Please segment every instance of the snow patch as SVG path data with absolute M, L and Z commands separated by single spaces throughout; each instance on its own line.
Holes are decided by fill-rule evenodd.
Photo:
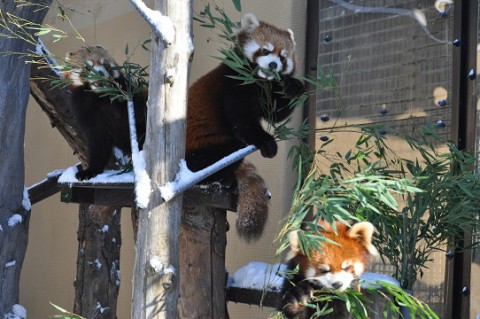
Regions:
M 139 151 L 135 121 L 134 106 L 133 101 L 128 101 L 127 103 L 129 123 L 130 137 L 131 146 L 132 154 L 132 159 L 134 170 L 135 186 L 136 202 L 138 207 L 143 208 L 148 207 L 151 191 L 151 181 L 146 171 L 146 164 L 144 155 L 144 151 Z
M 151 180 L 146 171 L 146 165 L 143 151 L 136 153 L 132 154 L 132 157 L 134 162 L 135 186 L 136 202 L 139 208 L 144 208 L 148 207 L 151 192 L 152 192 L 151 184 Z
M 161 197 L 167 202 L 187 189 L 201 181 L 207 177 L 215 173 L 233 163 L 243 158 L 256 150 L 255 146 L 250 145 L 225 157 L 213 164 L 203 169 L 196 172 L 190 171 L 187 166 L 185 160 L 182 159 L 179 164 L 179 171 L 176 176 L 174 181 L 166 183 L 164 186 L 160 187 Z
M 107 307 L 102 307 L 100 303 L 101 302 L 97 302 L 96 309 L 99 310 L 100 313 L 102 314 L 111 308 Z
M 31 210 L 31 202 L 29 198 L 28 189 L 29 188 L 25 187 L 24 188 L 22 203 L 22 207 L 23 207 L 26 212 L 27 210 L 27 212 Z
M 113 146 L 113 153 L 115 158 L 120 165 L 125 166 L 129 161 L 129 157 L 123 153 L 123 151 L 119 148 L 115 146 L 114 148 Z
M 139 12 L 146 20 L 154 30 L 157 35 L 164 40 L 169 44 L 173 43 L 175 36 L 175 31 L 173 23 L 169 17 L 164 16 L 158 11 L 153 10 L 147 7 L 143 1 L 139 0 L 131 0 L 131 2 L 136 8 Z
M 285 273 L 288 266 L 282 263 L 277 263 L 273 265 L 261 262 L 251 262 L 236 270 L 233 275 L 229 280 L 227 284 L 228 287 L 243 288 L 258 290 L 270 290 L 276 291 L 281 290 L 284 281 Z M 390 276 L 384 274 L 365 272 L 360 276 L 360 284 L 362 288 L 380 287 L 383 282 L 390 283 L 400 287 L 400 283 L 395 279 Z
M 12 308 L 12 312 L 10 313 L 5 314 L 3 317 L 3 319 L 26 319 L 27 317 L 27 311 L 23 306 L 19 304 L 15 304 Z
M 102 264 L 99 259 L 95 259 L 94 261 L 88 262 L 88 264 L 94 265 L 98 268 L 96 269 L 101 269 L 102 265 Z
M 64 171 L 63 169 L 58 169 L 60 170 L 55 170 L 46 174 L 47 178 L 55 178 L 61 175 Z
M 390 283 L 400 287 L 400 282 L 392 277 L 388 275 L 384 274 L 368 272 L 364 272 L 361 276 L 360 279 L 360 283 L 361 287 L 365 288 L 369 288 L 373 287 L 377 288 L 381 286 L 382 282 L 386 283 Z
M 92 183 L 102 184 L 111 183 L 134 183 L 134 176 L 133 172 L 127 172 L 112 170 L 107 170 L 100 174 L 88 180 L 80 181 L 76 179 L 75 175 L 78 171 L 77 166 L 73 166 L 66 169 L 59 178 L 57 182 L 66 184 L 79 183 L 91 184 Z
M 233 275 L 233 280 L 230 284 L 231 287 L 255 289 L 256 290 L 280 290 L 283 284 L 283 275 L 287 267 L 285 264 L 277 263 L 273 265 L 261 262 L 251 262 L 246 265 L 238 269 Z
M 16 266 L 16 262 L 17 261 L 13 260 L 9 262 L 8 261 L 5 265 L 5 268 L 14 267 Z
M 172 265 L 168 266 L 165 266 L 165 265 L 158 256 L 152 256 L 154 257 L 150 258 L 149 263 L 154 272 L 159 275 L 163 275 L 169 273 L 175 273 L 175 269 Z
M 13 228 L 18 224 L 23 222 L 23 217 L 19 214 L 14 214 L 8 219 L 7 223 L 9 227 Z

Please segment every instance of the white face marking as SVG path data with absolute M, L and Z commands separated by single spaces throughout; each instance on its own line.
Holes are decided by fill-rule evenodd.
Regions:
M 117 65 L 111 62 L 109 63 L 113 71 L 112 70 L 112 75 L 114 79 L 116 79 L 120 78 L 121 72 L 120 74 L 120 70 L 116 69 L 114 69 L 118 66 Z
M 293 72 L 294 66 L 293 60 L 289 58 L 287 58 L 286 61 L 287 61 L 286 63 L 286 67 L 284 71 L 283 70 L 283 74 L 291 74 Z
M 364 265 L 360 262 L 352 263 L 352 261 L 346 260 L 341 264 L 342 270 L 338 272 L 330 272 L 331 268 L 329 265 L 325 264 L 319 266 L 318 269 L 312 267 L 308 268 L 305 274 L 306 280 L 307 280 L 321 287 L 326 289 L 333 290 L 337 289 L 343 291 L 350 287 L 355 278 L 359 276 L 364 270 Z M 349 267 L 353 267 L 355 274 L 350 271 Z
M 70 77 L 71 80 L 73 85 L 78 86 L 79 86 L 83 85 L 82 81 L 80 77 L 79 72 L 75 71 L 72 71 Z
M 322 264 L 324 265 L 320 265 L 319 268 L 318 266 L 319 270 L 327 272 L 330 271 L 330 266 L 326 264 Z
M 364 264 L 360 262 L 357 262 L 353 264 L 354 270 L 356 276 L 360 276 L 365 270 L 365 268 Z
M 257 64 L 258 64 L 260 68 L 258 72 L 258 76 L 262 78 L 265 78 L 269 80 L 273 80 L 275 78 L 274 77 L 273 73 L 277 73 L 281 71 L 283 67 L 279 57 L 273 54 L 268 55 L 257 58 Z M 274 66 L 274 68 L 271 67 Z
M 243 50 L 247 58 L 250 62 L 253 62 L 253 57 L 256 52 L 260 49 L 260 45 L 257 42 L 253 41 L 249 41 L 243 48 Z
M 275 48 L 273 44 L 269 43 L 268 44 L 264 46 L 264 50 L 265 49 L 269 51 L 272 52 L 274 49 Z
M 341 266 L 343 270 L 345 270 L 352 265 L 352 262 L 348 260 L 346 261 L 344 261 Z
M 333 290 L 337 289 L 343 291 L 350 287 L 351 284 L 354 279 L 354 277 L 352 273 L 344 271 L 334 273 L 330 272 L 323 274 L 317 276 L 309 279 L 309 280 L 326 289 Z
M 107 71 L 103 65 L 97 65 L 92 68 L 95 70 L 101 75 L 105 77 L 109 77 L 107 76 L 109 75 Z
M 307 279 L 310 278 L 315 277 L 316 273 L 316 269 L 311 267 L 309 268 L 308 268 L 305 274 L 305 275 Z

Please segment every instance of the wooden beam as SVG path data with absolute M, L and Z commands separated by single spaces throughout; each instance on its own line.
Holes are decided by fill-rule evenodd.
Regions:
M 59 192 L 60 188 L 58 184 L 58 180 L 60 173 L 57 175 L 48 176 L 48 177 L 42 181 L 33 185 L 28 188 L 28 194 L 30 201 L 32 205 L 41 201 Z
M 81 182 L 82 183 L 66 183 L 58 184 L 58 189 L 61 189 L 61 201 L 67 203 L 80 203 L 102 205 L 113 205 L 125 207 L 131 207 L 135 204 L 134 183 L 97 184 Z M 214 185 L 197 185 L 192 187 L 184 193 L 184 206 L 204 206 L 232 211 L 236 211 L 237 194 L 235 189 L 227 188 Z

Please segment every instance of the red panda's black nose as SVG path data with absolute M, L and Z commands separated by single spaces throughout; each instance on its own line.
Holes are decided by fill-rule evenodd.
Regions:
M 333 281 L 332 286 L 334 289 L 338 289 L 342 287 L 343 285 L 343 283 L 341 282 L 334 282 Z
M 277 67 L 277 63 L 275 62 L 270 62 L 268 65 L 270 69 L 271 70 L 275 70 Z

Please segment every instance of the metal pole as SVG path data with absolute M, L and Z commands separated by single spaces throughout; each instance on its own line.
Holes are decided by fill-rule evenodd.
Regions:
M 473 154 L 475 150 L 476 116 L 476 82 L 475 78 L 476 70 L 478 7 L 478 0 L 455 1 L 454 26 L 453 68 L 452 77 L 452 139 L 460 150 L 464 150 Z M 471 250 L 463 252 L 455 252 L 447 259 L 445 281 L 445 318 L 456 319 L 468 319 L 470 310 L 470 296 Z M 465 233 L 461 237 L 455 238 L 455 242 L 462 248 L 470 245 L 472 241 L 472 233 Z

